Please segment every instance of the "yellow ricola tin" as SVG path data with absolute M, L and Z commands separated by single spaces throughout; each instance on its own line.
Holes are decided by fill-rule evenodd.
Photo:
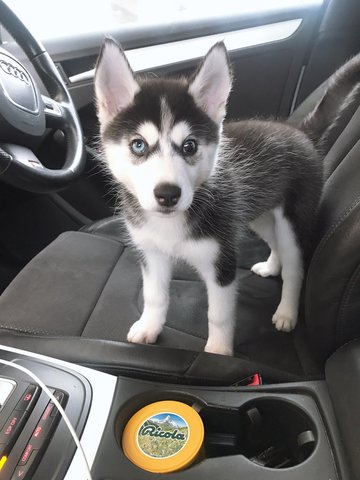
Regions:
M 202 448 L 204 437 L 204 426 L 199 414 L 191 407 L 184 403 L 176 401 L 160 401 L 148 405 L 135 413 L 128 422 L 124 430 L 122 438 L 122 445 L 124 453 L 134 464 L 143 469 L 155 473 L 168 473 L 184 469 L 196 460 Z

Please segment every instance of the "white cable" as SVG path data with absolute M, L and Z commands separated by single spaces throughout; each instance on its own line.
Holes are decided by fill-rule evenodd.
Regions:
M 31 377 L 42 389 L 47 395 L 54 404 L 60 413 L 66 424 L 74 440 L 76 445 L 80 452 L 84 460 L 85 468 L 86 472 L 86 476 L 83 480 L 92 480 L 90 469 L 86 456 L 80 441 L 73 427 L 64 410 L 58 401 L 48 388 L 38 376 L 24 366 L 16 364 L 6 360 L 0 359 L 0 363 L 19 370 Z

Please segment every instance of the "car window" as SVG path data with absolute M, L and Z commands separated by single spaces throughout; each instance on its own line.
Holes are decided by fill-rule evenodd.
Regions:
M 219 2 L 210 2 L 206 0 L 137 0 L 63 0 L 13 0 L 7 0 L 8 5 L 17 13 L 36 36 L 42 40 L 70 37 L 93 32 L 112 32 L 123 28 L 160 26 L 185 23 L 191 20 L 218 19 L 236 15 L 276 12 L 296 7 L 303 7 L 322 4 L 324 0 L 223 0 Z

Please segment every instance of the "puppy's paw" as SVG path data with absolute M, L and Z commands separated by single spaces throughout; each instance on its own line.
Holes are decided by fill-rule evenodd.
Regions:
M 208 340 L 208 341 L 205 347 L 204 351 L 208 353 L 220 354 L 222 355 L 233 356 L 233 347 L 227 344 L 223 343 L 219 341 Z
M 265 261 L 267 262 L 260 262 L 253 265 L 251 269 L 252 272 L 262 277 L 274 276 L 278 276 L 280 273 L 280 267 L 271 262 Z
M 155 343 L 162 329 L 162 325 L 152 324 L 141 319 L 133 324 L 128 333 L 127 338 L 127 342 L 150 344 Z
M 279 331 L 289 332 L 293 330 L 295 328 L 297 321 L 297 317 L 295 316 L 291 316 L 291 315 L 276 311 L 272 318 L 272 322 L 275 326 L 275 328 Z

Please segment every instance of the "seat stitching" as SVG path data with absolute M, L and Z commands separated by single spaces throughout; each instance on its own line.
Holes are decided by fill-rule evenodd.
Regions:
M 85 226 L 85 227 L 79 230 L 80 232 L 93 235 L 104 238 L 110 239 L 117 242 L 127 246 L 132 244 L 132 240 L 126 226 L 123 216 L 114 216 L 115 217 L 98 222 L 90 227 Z M 118 233 L 122 233 L 122 238 L 116 235 L 116 232 L 112 233 L 99 231 L 104 227 L 112 223 L 117 223 L 124 229 Z
M 94 224 L 93 224 L 89 227 L 85 226 L 83 231 L 91 233 L 93 233 L 97 231 L 99 229 L 106 226 L 111 223 L 117 221 L 119 221 L 119 224 L 122 220 L 122 217 L 114 215 L 114 216 L 103 220 Z
M 144 374 L 148 376 L 152 375 L 162 376 L 167 378 L 180 379 L 184 379 L 184 373 L 180 372 L 179 373 L 171 372 L 170 373 L 158 370 L 146 370 L 146 366 L 139 367 L 135 365 L 127 365 L 125 366 L 108 364 L 110 363 L 85 361 L 84 359 L 77 360 L 81 365 L 93 368 L 97 366 L 104 367 L 109 370 L 125 372 L 133 374 L 134 372 Z M 319 376 L 309 376 L 303 377 L 298 374 L 281 370 L 275 367 L 271 373 L 273 376 L 280 373 L 286 376 L 287 381 L 297 381 L 300 379 L 318 380 Z M 239 357 L 233 357 L 242 359 L 247 365 L 256 366 L 255 370 L 259 371 L 263 367 L 268 368 L 268 366 L 261 363 L 255 362 L 255 363 L 247 359 Z M 74 336 L 67 336 L 61 335 L 59 336 L 49 337 L 52 339 L 58 340 L 60 339 L 65 340 L 74 338 Z M 210 375 L 202 374 L 201 380 L 205 382 L 209 380 L 212 381 L 214 380 Z M 17 336 L 23 338 L 23 336 L 15 332 L 11 332 L 10 335 Z M 120 346 L 122 342 L 108 341 L 112 344 L 118 343 Z M 203 352 L 194 352 L 194 355 L 198 356 Z M 37 339 L 45 337 L 33 336 Z M 188 376 L 187 379 L 192 379 L 192 376 Z M 227 376 L 224 376 L 224 380 L 226 380 Z M 28 334 L 25 338 L 29 338 Z M 0 339 L 1 337 L 1 331 L 0 333 Z M 162 348 L 160 345 L 158 348 Z M 194 378 L 198 378 L 196 375 Z
M 350 299 L 356 284 L 360 277 L 360 263 L 356 268 L 354 272 L 349 281 L 345 287 L 340 304 L 339 311 L 339 315 L 337 323 L 335 340 L 336 338 L 336 344 L 339 346 L 344 335 L 345 319 L 345 313 L 346 309 L 349 305 L 349 299 Z
M 359 140 L 356 136 L 351 136 L 351 142 L 346 142 L 346 146 L 340 147 L 340 155 L 336 155 L 339 157 L 337 162 L 334 161 L 329 165 L 327 161 L 325 165 L 326 180 L 325 184 L 328 184 L 330 180 L 333 176 L 342 163 L 345 158 L 349 155 L 358 144 Z M 332 144 L 329 149 L 326 153 L 326 158 L 328 155 L 335 146 L 336 149 L 336 145 L 340 140 L 340 144 L 344 142 L 341 142 L 342 137 L 348 137 L 349 131 L 351 132 L 352 126 L 357 124 L 356 123 L 357 118 L 354 119 L 354 117 L 358 116 L 360 111 L 359 105 L 353 104 L 349 106 L 349 110 L 344 112 L 345 114 L 350 112 L 350 116 L 344 127 L 339 134 Z M 330 172 L 328 167 L 334 167 Z M 352 115 L 350 108 L 354 109 Z
M 314 270 L 316 262 L 320 256 L 324 249 L 326 244 L 333 235 L 337 229 L 347 218 L 352 212 L 358 206 L 360 202 L 360 196 L 358 196 L 352 204 L 345 210 L 334 224 L 330 228 L 327 233 L 322 239 L 319 244 L 313 256 L 308 272 L 308 279 L 313 268 Z M 335 328 L 336 328 L 335 337 L 335 341 L 338 345 L 339 336 L 343 335 L 343 326 L 338 327 L 338 321 L 336 321 Z M 347 287 L 345 287 L 345 295 Z M 339 319 L 342 323 L 344 321 Z M 340 309 L 338 311 L 340 314 Z M 340 306 L 341 309 L 341 303 Z
M 180 328 L 177 328 L 173 326 L 169 325 L 165 323 L 164 327 L 165 327 L 168 329 L 170 329 L 176 332 L 190 336 L 200 340 L 206 341 L 206 338 L 199 336 L 193 333 L 190 333 L 185 330 L 181 330 Z
M 95 301 L 92 308 L 91 307 L 90 312 L 81 332 L 80 336 L 81 338 L 87 325 L 99 301 L 105 288 L 117 265 L 120 258 L 124 252 L 126 247 L 121 246 L 120 249 L 117 259 L 110 271 L 109 274 L 105 280 Z
M 108 235 L 102 234 L 95 234 L 91 232 L 79 230 L 80 231 L 74 232 L 70 232 L 73 233 L 83 235 L 92 236 L 90 237 L 96 238 L 100 237 L 103 239 L 113 243 L 114 244 L 118 245 L 120 244 L 125 246 L 125 244 L 120 239 L 118 240 L 115 238 Z
M 196 352 L 189 361 L 190 362 L 188 366 L 186 368 L 183 373 L 184 376 L 186 376 L 190 369 L 194 366 L 194 362 L 198 359 L 199 354 L 203 352 Z
M 11 330 L 13 330 L 17 332 L 35 334 L 33 335 L 44 334 L 49 336 L 53 335 L 57 335 L 57 331 L 48 331 L 44 329 L 38 328 L 27 328 L 12 326 L 1 323 L 0 325 L 0 329 Z
M 84 225 L 80 231 L 83 231 L 92 232 L 95 230 L 95 226 L 97 228 L 103 227 L 101 226 L 106 225 L 111 222 L 115 219 L 115 214 L 114 216 L 109 219 L 110 218 L 107 218 L 95 223 L 91 223 L 90 225 Z
M 335 232 L 338 227 L 339 227 L 352 211 L 357 207 L 360 202 L 360 196 L 358 196 L 354 202 L 342 213 L 337 222 L 332 225 L 328 231 L 328 232 L 322 239 L 318 245 L 312 259 L 309 271 L 313 266 L 317 259 L 320 255 L 324 249 L 325 245 Z

